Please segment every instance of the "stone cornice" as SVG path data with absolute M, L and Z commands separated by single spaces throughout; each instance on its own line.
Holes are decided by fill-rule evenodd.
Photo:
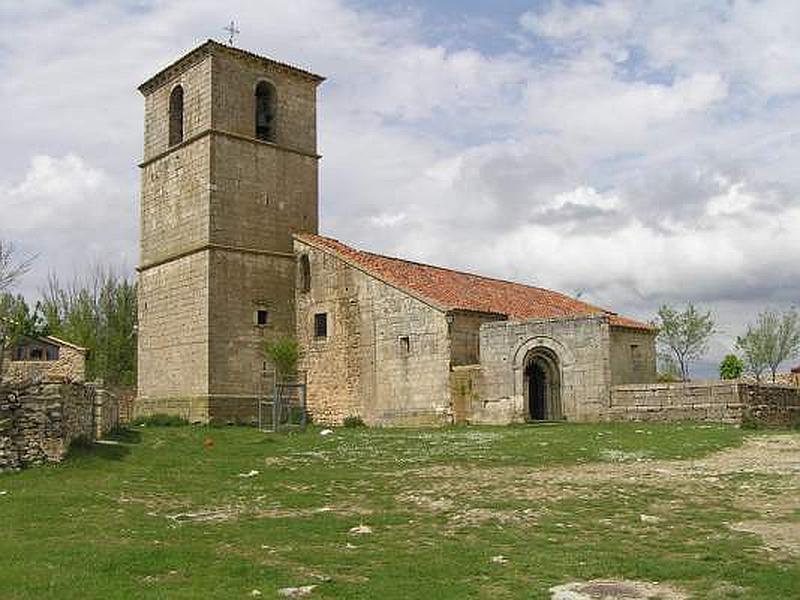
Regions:
M 262 140 L 236 133 L 213 128 L 209 128 L 197 133 L 157 154 L 140 162 L 138 166 L 143 168 L 175 151 L 183 148 L 192 143 L 212 134 L 218 135 L 230 138 L 271 147 L 288 152 L 317 159 L 323 158 L 319 154 L 309 152 L 293 147 Z
M 224 53 L 239 58 L 243 58 L 264 67 L 268 67 L 304 79 L 317 85 L 321 83 L 325 78 L 289 64 L 281 62 L 237 48 L 224 45 L 210 39 L 181 57 L 154 75 L 137 88 L 143 95 L 147 95 L 171 79 L 202 61 L 206 56 L 216 53 Z
M 214 250 L 275 257 L 294 260 L 294 253 L 281 252 L 234 246 L 212 243 L 205 243 L 171 255 L 162 259 L 143 264 L 136 268 L 137 272 L 142 273 L 152 268 L 160 266 L 179 259 L 205 251 Z

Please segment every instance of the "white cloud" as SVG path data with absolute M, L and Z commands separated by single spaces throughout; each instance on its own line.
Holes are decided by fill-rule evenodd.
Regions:
M 727 319 L 745 321 L 756 306 L 800 300 L 799 254 L 800 134 L 792 124 L 800 123 L 800 3 L 790 0 L 719 2 L 715 0 L 552 2 L 519 17 L 519 25 L 504 33 L 523 42 L 500 53 L 469 39 L 425 40 L 419 11 L 364 10 L 339 0 L 247 1 L 180 0 L 128 4 L 95 1 L 78 3 L 38 2 L 0 4 L 0 126 L 5 134 L 0 154 L 0 233 L 41 252 L 39 271 L 29 278 L 31 287 L 41 282 L 46 265 L 62 270 L 96 259 L 136 264 L 138 174 L 135 164 L 141 155 L 142 103 L 135 86 L 207 36 L 219 37 L 233 12 L 242 25 L 241 46 L 307 67 L 329 77 L 320 91 L 321 231 L 372 249 L 554 287 L 645 317 L 662 301 L 697 300 L 725 307 Z

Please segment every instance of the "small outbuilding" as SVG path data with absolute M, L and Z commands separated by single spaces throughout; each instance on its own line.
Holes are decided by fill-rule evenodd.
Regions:
M 84 382 L 87 349 L 53 336 L 43 336 L 41 337 L 23 337 L 18 343 L 7 350 L 3 366 L 3 381 L 17 385 L 44 381 L 55 382 Z

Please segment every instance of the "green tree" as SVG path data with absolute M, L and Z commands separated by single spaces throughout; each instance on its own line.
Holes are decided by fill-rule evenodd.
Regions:
M 136 382 L 136 335 L 137 316 L 136 285 L 128 278 L 118 275 L 110 268 L 96 267 L 88 277 L 77 278 L 69 285 L 62 285 L 54 274 L 50 276 L 42 304 L 44 316 L 53 334 L 89 349 L 86 366 L 87 377 L 91 379 L 102 379 L 111 385 L 130 385 Z
M 744 363 L 739 357 L 734 354 L 727 354 L 720 364 L 719 368 L 720 378 L 724 380 L 734 380 L 740 378 L 744 370 Z
M 276 371 L 276 375 L 279 381 L 289 381 L 295 378 L 297 373 L 297 367 L 300 356 L 299 344 L 295 338 L 287 336 L 283 336 L 272 340 L 265 340 L 262 345 L 262 350 L 265 356 L 273 365 Z
M 759 382 L 765 370 L 770 370 L 774 383 L 778 367 L 785 361 L 793 358 L 800 354 L 800 317 L 795 309 L 791 309 L 781 314 L 771 310 L 766 310 L 759 314 L 755 324 L 748 324 L 745 334 L 737 338 L 736 344 L 743 355 L 746 368 Z
M 699 312 L 693 304 L 689 303 L 683 310 L 679 311 L 668 305 L 663 305 L 659 308 L 655 324 L 659 329 L 657 340 L 663 353 L 668 355 L 676 362 L 682 381 L 688 380 L 690 365 L 706 353 L 709 339 L 715 332 L 715 323 L 710 311 L 705 313 Z

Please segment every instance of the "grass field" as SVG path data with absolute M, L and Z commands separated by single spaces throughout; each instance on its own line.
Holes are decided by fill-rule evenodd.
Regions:
M 265 434 L 249 428 L 145 427 L 119 433 L 115 443 L 76 449 L 63 464 L 0 476 L 0 598 L 276 598 L 280 588 L 314 585 L 308 598 L 550 598 L 549 587 L 569 581 L 614 578 L 667 582 L 698 598 L 800 598 L 798 475 L 800 435 L 750 432 L 730 427 L 689 424 L 567 424 L 492 428 L 452 428 L 440 430 L 338 429 L 323 437 L 316 428 L 300 434 Z

